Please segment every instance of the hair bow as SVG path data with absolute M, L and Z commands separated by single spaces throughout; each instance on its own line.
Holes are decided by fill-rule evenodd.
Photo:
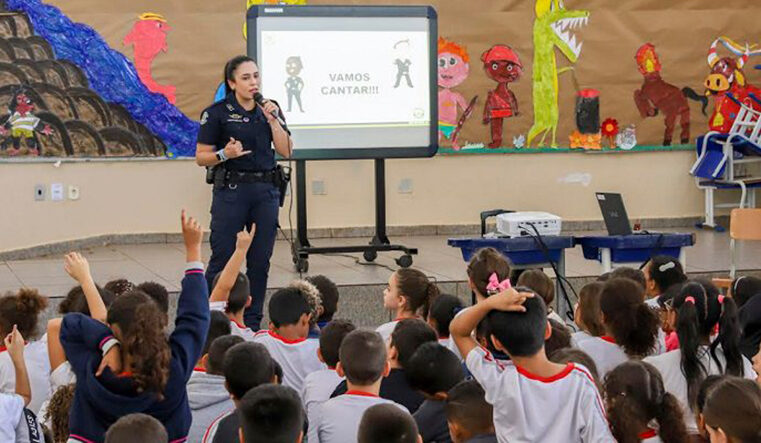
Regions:
M 498 276 L 496 273 L 492 273 L 489 278 L 488 283 L 486 289 L 489 294 L 496 294 L 511 288 L 512 287 L 509 278 L 502 281 L 500 281 Z

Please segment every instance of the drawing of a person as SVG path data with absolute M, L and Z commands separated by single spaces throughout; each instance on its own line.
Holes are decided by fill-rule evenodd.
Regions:
M 287 112 L 291 112 L 293 99 L 295 98 L 299 108 L 300 112 L 304 112 L 301 99 L 301 92 L 304 87 L 304 83 L 302 79 L 299 75 L 303 68 L 303 65 L 300 56 L 289 56 L 286 61 L 286 71 L 289 76 L 285 83 L 285 86 L 287 94 L 288 105 Z

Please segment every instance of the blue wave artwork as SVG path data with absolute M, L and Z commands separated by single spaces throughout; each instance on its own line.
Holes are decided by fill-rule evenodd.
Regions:
M 194 155 L 199 124 L 186 116 L 162 95 L 148 90 L 138 77 L 134 65 L 121 53 L 111 48 L 97 32 L 87 25 L 73 22 L 59 9 L 53 6 L 44 4 L 39 0 L 5 0 L 8 10 L 22 11 L 29 16 L 36 33 L 48 41 L 59 59 L 66 59 L 78 65 L 86 75 L 94 91 L 107 101 L 117 103 L 125 107 L 133 117 L 161 139 L 167 145 L 169 157 Z

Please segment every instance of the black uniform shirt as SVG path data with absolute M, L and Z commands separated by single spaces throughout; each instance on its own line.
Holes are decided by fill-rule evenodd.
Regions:
M 215 150 L 223 149 L 232 137 L 241 142 L 244 151 L 251 151 L 251 153 L 225 162 L 225 167 L 230 170 L 243 171 L 268 171 L 275 168 L 275 152 L 272 146 L 272 131 L 262 110 L 258 105 L 251 111 L 244 110 L 236 99 L 234 93 L 229 93 L 226 98 L 215 103 L 204 110 L 201 116 L 199 133 L 197 139 L 198 143 L 215 146 Z M 284 117 L 281 110 L 279 116 L 284 122 Z M 283 128 L 290 134 L 288 127 Z

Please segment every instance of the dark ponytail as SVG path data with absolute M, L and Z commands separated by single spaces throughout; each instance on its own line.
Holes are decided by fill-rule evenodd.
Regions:
M 403 268 L 396 271 L 396 277 L 398 289 L 400 293 L 407 301 L 407 310 L 427 318 L 432 302 L 439 296 L 440 292 L 435 283 L 431 282 L 425 274 L 418 270 L 410 268 Z
M 108 310 L 107 321 L 110 325 L 118 325 L 122 335 L 120 339 L 122 348 L 122 352 L 130 356 L 132 377 L 137 387 L 138 392 L 155 392 L 159 399 L 163 399 L 163 391 L 168 381 L 171 355 L 167 339 L 163 331 L 166 325 L 167 320 L 166 316 L 154 302 L 144 293 L 140 291 L 132 291 L 117 298 Z
M 483 297 L 488 297 L 487 285 L 492 274 L 496 274 L 499 280 L 502 281 L 509 278 L 511 269 L 508 260 L 500 252 L 493 248 L 489 247 L 477 250 L 471 258 L 467 268 L 467 274 L 479 295 Z
M 234 74 L 237 69 L 242 63 L 247 62 L 256 62 L 252 58 L 244 55 L 239 55 L 229 60 L 225 65 L 223 73 L 223 81 L 226 95 L 230 94 L 232 90 L 229 85 L 229 81 L 234 79 Z
M 726 363 L 725 374 L 733 375 L 741 377 L 744 375 L 743 357 L 740 350 L 740 341 L 742 333 L 738 316 L 738 311 L 737 306 L 732 298 L 719 295 L 716 300 L 720 305 L 719 328 L 719 333 L 715 340 L 711 343 L 710 350 L 713 359 L 718 363 L 719 361 L 715 350 L 720 346 L 725 357 Z
M 37 336 L 37 331 L 38 315 L 48 306 L 48 300 L 35 289 L 25 288 L 21 288 L 16 294 L 10 293 L 0 297 L 0 333 L 3 338 L 12 331 L 13 325 L 17 325 L 18 330 L 25 339 Z
M 655 347 L 660 320 L 657 314 L 644 303 L 644 289 L 636 282 L 627 278 L 614 278 L 605 282 L 600 298 L 600 309 L 604 316 L 606 329 L 612 334 L 617 344 L 621 346 L 629 357 L 636 358 L 643 358 L 652 352 Z
M 659 426 L 658 434 L 662 442 L 673 443 L 686 443 L 691 441 L 687 431 L 681 405 L 679 401 L 673 394 L 667 392 L 663 394 L 661 404 L 657 407 L 655 418 Z

